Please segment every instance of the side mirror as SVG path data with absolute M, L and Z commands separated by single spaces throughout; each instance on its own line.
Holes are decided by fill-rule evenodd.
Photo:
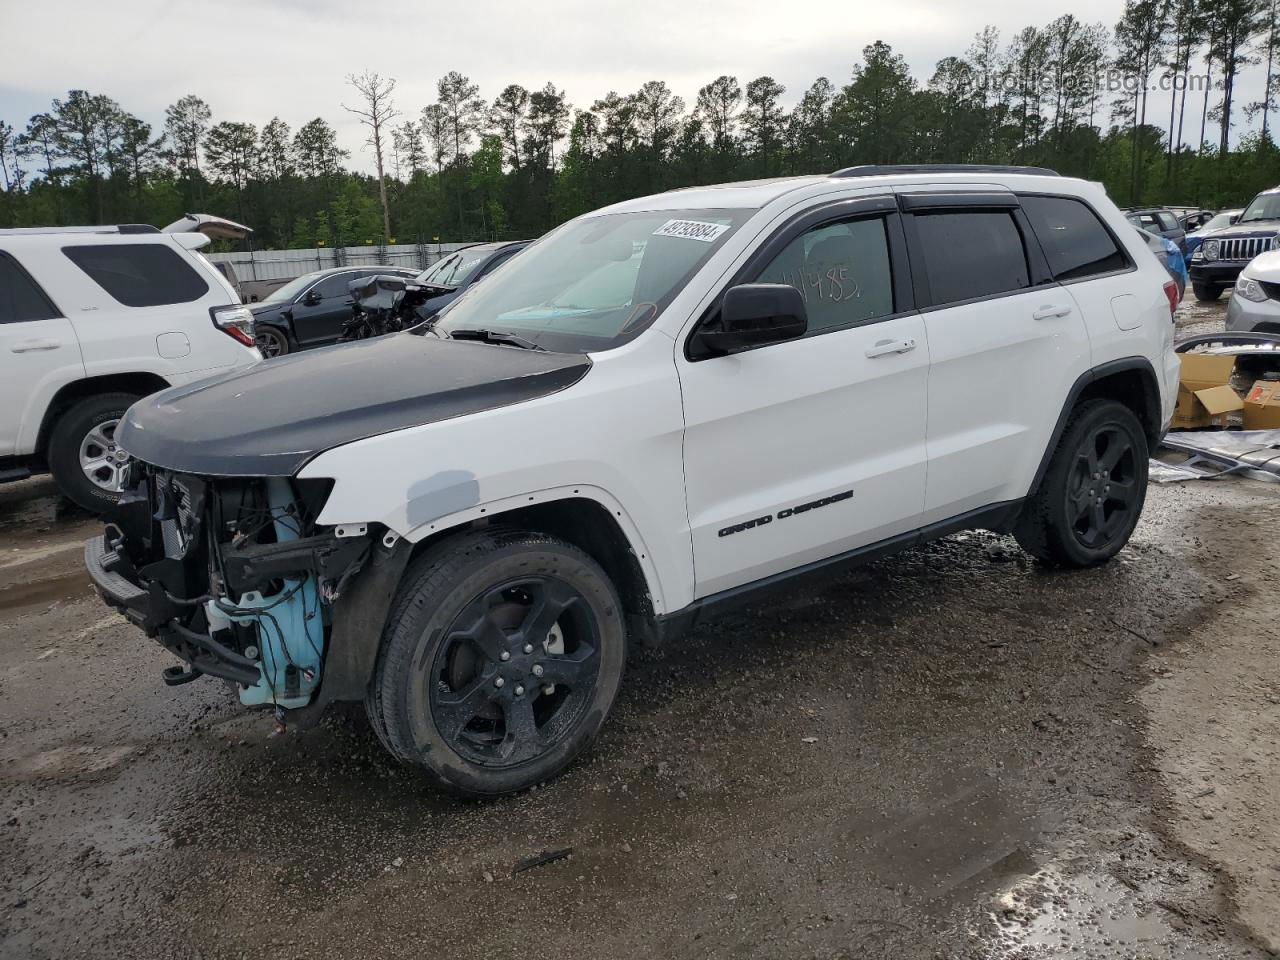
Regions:
M 1238 222 L 1240 218 L 1240 214 L 1234 214 L 1229 216 L 1229 223 L 1234 225 Z
M 788 284 L 757 283 L 739 285 L 729 288 L 723 296 L 718 324 L 700 331 L 699 336 L 700 343 L 714 354 L 724 354 L 801 337 L 807 330 L 807 313 L 803 297 L 799 290 Z
M 306 306 L 314 306 L 320 304 L 322 297 L 313 289 L 306 294 L 301 303 Z

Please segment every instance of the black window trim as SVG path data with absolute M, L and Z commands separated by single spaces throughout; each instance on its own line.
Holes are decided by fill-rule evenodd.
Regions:
M 43 300 L 49 308 L 52 315 L 43 319 L 66 319 L 66 314 L 47 293 L 39 282 L 35 280 L 18 259 L 6 250 L 0 250 L 0 259 L 6 260 L 13 265 L 19 275 L 25 277 L 36 292 Z M 11 323 L 25 323 L 42 322 L 38 320 L 27 320 L 23 321 L 15 320 Z
M 972 197 L 988 197 L 998 202 L 947 203 L 938 205 L 917 204 L 912 211 L 903 213 L 903 227 L 911 260 L 911 270 L 916 285 L 915 292 L 920 314 L 925 314 L 944 309 L 1022 295 L 1056 285 L 1049 270 L 1046 258 L 1016 195 L 1012 194 L 976 194 Z M 961 212 L 989 212 L 1010 214 L 1020 235 L 1028 270 L 1029 286 L 965 299 L 935 302 L 928 279 L 927 268 L 916 222 L 916 214 L 944 213 L 948 211 Z M 952 193 L 951 197 L 964 196 Z
M 346 273 L 352 274 L 354 280 L 359 278 L 354 276 L 366 268 L 356 267 L 350 267 L 328 273 L 324 276 L 319 278 L 311 284 L 296 297 L 293 303 L 298 304 L 305 298 L 310 291 L 325 281 L 336 278 Z
M 718 358 L 720 354 L 704 354 L 695 350 L 698 332 L 717 318 L 724 293 L 734 285 L 749 282 L 796 238 L 813 229 L 834 222 L 877 218 L 884 219 L 895 311 L 890 314 L 809 331 L 795 340 L 803 340 L 872 325 L 916 314 L 910 263 L 897 200 L 891 193 L 869 197 L 847 198 L 802 210 L 777 227 L 764 242 L 756 246 L 747 259 L 716 292 L 713 299 L 686 336 L 683 351 L 686 360 L 694 363 Z M 776 343 L 747 348 L 732 355 L 782 345 Z
M 1030 197 L 1071 200 L 1079 203 L 1089 210 L 1110 238 L 1125 261 L 1125 267 L 1081 277 L 1055 281 L 1058 285 L 1067 286 L 1108 277 L 1120 276 L 1137 271 L 1137 266 L 1128 249 L 1115 233 L 1109 223 L 1087 199 L 1076 195 L 1041 191 L 1027 191 L 1016 194 L 1020 201 L 1022 197 Z M 1032 235 L 1039 249 L 1039 240 L 1032 229 Z

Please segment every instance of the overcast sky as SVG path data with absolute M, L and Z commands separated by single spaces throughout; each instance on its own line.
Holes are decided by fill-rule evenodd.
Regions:
M 1004 41 L 1030 21 L 1039 26 L 1068 10 L 1084 21 L 1113 25 L 1122 11 L 1122 0 L 1074 0 L 1069 4 L 1032 5 L 1014 0 L 989 0 L 979 8 L 950 0 L 731 2 L 727 0 L 657 0 L 610 4 L 595 0 L 538 0 L 516 3 L 473 0 L 443 4 L 394 0 L 369 5 L 334 0 L 0 0 L 4 28 L 0 46 L 0 118 L 21 129 L 30 115 L 49 108 L 50 99 L 76 87 L 109 95 L 159 130 L 166 104 L 194 92 L 211 104 L 215 120 L 242 120 L 260 126 L 278 114 L 294 128 L 319 115 L 337 127 L 354 166 L 369 167 L 361 130 L 340 104 L 355 102 L 343 78 L 368 66 L 397 78 L 396 105 L 412 116 L 433 99 L 436 79 L 451 69 L 469 75 L 489 100 L 512 81 L 534 89 L 552 80 L 580 108 L 611 90 L 630 93 L 647 80 L 663 79 L 691 105 L 699 86 L 724 73 L 743 81 L 768 73 L 785 86 L 791 104 L 818 75 L 843 84 L 865 45 L 880 38 L 904 56 L 921 84 L 927 81 L 938 58 L 962 54 L 984 22 L 998 26 Z M 1238 105 L 1257 98 L 1261 83 L 1256 68 L 1245 78 Z M 1155 118 L 1168 113 L 1168 95 L 1153 95 L 1150 110 Z M 1236 109 L 1235 139 L 1245 128 L 1242 109 Z

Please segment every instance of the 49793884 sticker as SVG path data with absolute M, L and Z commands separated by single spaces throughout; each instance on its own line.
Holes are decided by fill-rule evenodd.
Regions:
M 654 236 L 676 237 L 710 243 L 713 242 L 729 229 L 728 225 L 689 220 L 671 219 L 654 231 Z

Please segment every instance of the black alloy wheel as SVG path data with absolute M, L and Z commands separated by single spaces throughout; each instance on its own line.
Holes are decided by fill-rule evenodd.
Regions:
M 551 575 L 511 581 L 488 589 L 469 603 L 453 622 L 437 652 L 429 677 L 431 713 L 444 740 L 461 756 L 476 763 L 499 767 L 514 766 L 547 753 L 572 729 L 588 704 L 600 669 L 600 628 L 584 599 L 571 585 Z
M 493 526 L 452 534 L 423 550 L 407 568 L 388 615 L 374 675 L 366 697 L 366 711 L 377 736 L 394 755 L 419 767 L 438 785 L 460 795 L 492 797 L 517 792 L 556 776 L 590 745 L 605 722 L 621 684 L 626 658 L 626 627 L 618 592 L 600 564 L 581 548 L 542 532 Z
M 1138 522 L 1145 500 L 1149 468 L 1147 434 L 1134 411 L 1119 401 L 1100 398 L 1083 402 L 1073 410 L 1037 487 L 1029 494 L 1012 530 L 1021 547 L 1039 559 L 1054 566 L 1087 567 L 1106 562 L 1125 546 Z
M 1113 540 L 1118 532 L 1131 528 L 1135 512 L 1141 505 L 1137 481 L 1136 452 L 1130 436 L 1117 425 L 1104 423 L 1089 431 L 1078 449 L 1072 479 L 1067 490 L 1067 507 L 1073 533 L 1084 546 L 1090 549 L 1103 548 Z

